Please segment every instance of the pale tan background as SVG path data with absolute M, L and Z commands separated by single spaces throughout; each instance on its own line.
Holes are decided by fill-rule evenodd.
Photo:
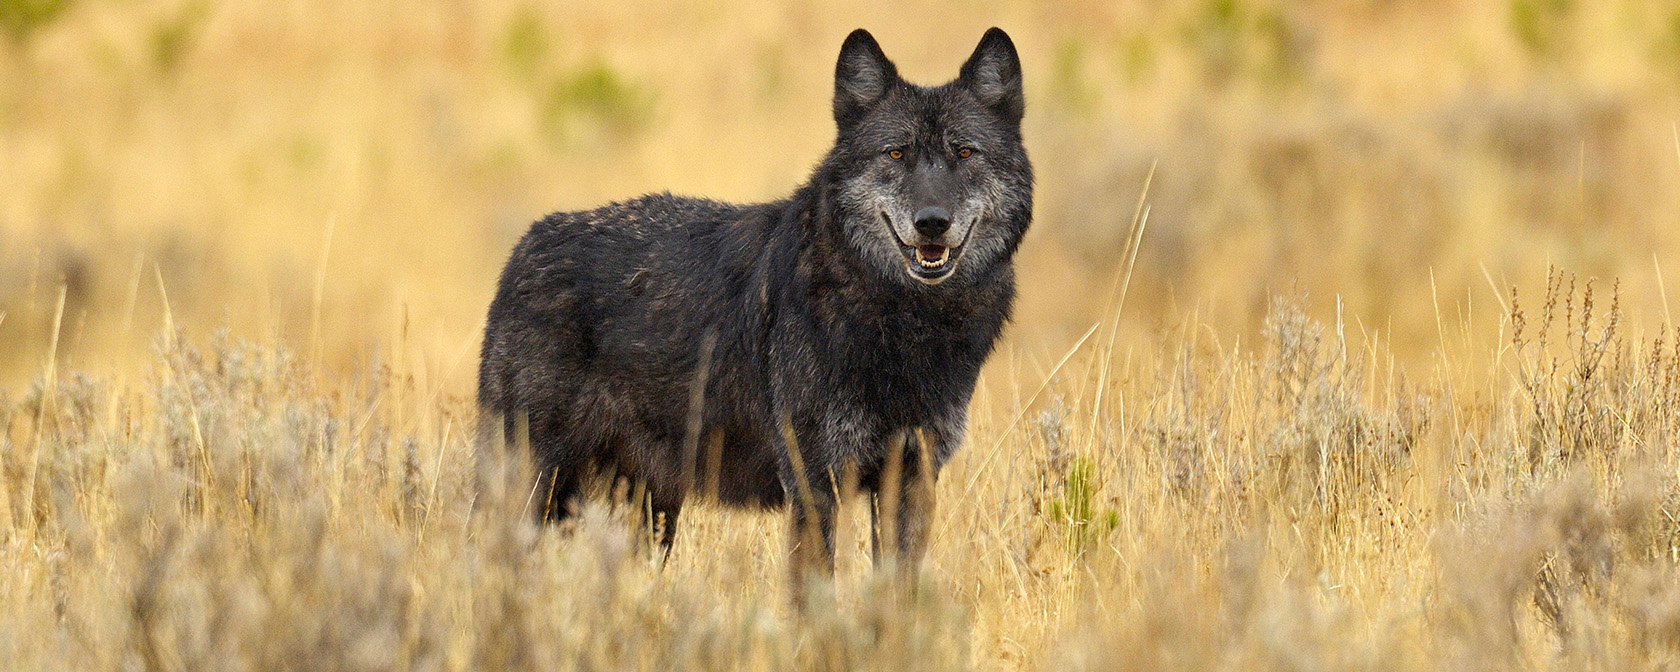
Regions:
M 160 276 L 177 322 L 194 334 L 229 325 L 237 335 L 319 352 L 332 367 L 356 367 L 392 343 L 459 392 L 470 389 L 472 361 L 450 365 L 473 338 L 505 252 L 539 215 L 659 190 L 737 200 L 776 199 L 802 181 L 830 142 L 831 62 L 846 31 L 867 26 L 912 81 L 948 80 L 988 25 L 1006 27 L 1021 49 L 1028 89 L 1027 142 L 1039 172 L 1037 221 L 1022 251 L 1022 302 L 1010 341 L 1042 356 L 1062 348 L 1094 321 L 1148 167 L 1160 164 L 1124 332 L 1146 338 L 1161 325 L 1196 319 L 1230 338 L 1253 332 L 1269 293 L 1303 291 L 1314 314 L 1332 316 L 1339 298 L 1348 319 L 1409 353 L 1427 352 L 1437 340 L 1437 315 L 1495 305 L 1490 284 L 1541 283 L 1547 264 L 1623 280 L 1632 314 L 1661 313 L 1653 255 L 1680 277 L 1680 156 L 1672 128 L 1680 112 L 1680 9 L 1658 0 L 1465 2 L 1188 0 L 1179 2 L 673 3 L 257 2 L 79 0 L 30 25 L 13 8 L 0 65 L 0 380 L 38 376 L 51 334 L 57 286 L 68 283 L 60 359 L 73 368 L 123 369 L 161 327 Z

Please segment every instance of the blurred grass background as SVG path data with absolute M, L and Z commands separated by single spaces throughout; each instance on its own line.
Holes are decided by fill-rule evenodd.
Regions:
M 1037 220 L 1021 255 L 1023 297 L 1011 341 L 1043 358 L 1067 345 L 1096 319 L 1146 175 L 1158 161 L 1147 228 L 1123 331 L 1146 337 L 1185 318 L 1233 334 L 1255 334 L 1271 293 L 1303 291 L 1315 315 L 1342 314 L 1408 358 L 1437 345 L 1439 321 L 1496 304 L 1490 287 L 1540 281 L 1548 264 L 1622 280 L 1630 314 L 1663 314 L 1656 273 L 1680 245 L 1680 7 L 1658 0 L 1509 0 L 1494 2 L 1187 0 L 1169 2 L 913 3 L 363 2 L 0 0 L 0 380 L 15 383 L 38 375 L 52 339 L 59 287 L 66 293 L 58 356 L 63 367 L 128 370 L 164 318 L 165 293 L 175 322 L 195 334 L 226 326 L 245 338 L 288 344 L 338 370 L 407 357 L 427 382 L 468 394 L 478 325 L 506 251 L 535 217 L 659 190 L 738 200 L 777 199 L 803 180 L 833 138 L 829 109 L 833 58 L 846 31 L 869 27 L 910 80 L 933 84 L 951 78 L 986 26 L 1005 26 L 1021 48 L 1029 95 L 1026 138 L 1039 175 Z

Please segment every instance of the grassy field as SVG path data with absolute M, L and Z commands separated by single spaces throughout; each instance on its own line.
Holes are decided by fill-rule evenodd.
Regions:
M 1674 669 L 1680 662 L 1680 342 L 1664 277 L 1680 277 L 1680 12 L 1661 0 L 1293 3 L 1245 0 L 1006 3 L 541 3 L 0 0 L 0 567 L 0 665 L 13 670 L 338 669 Z M 1021 48 L 1028 90 L 1027 139 L 1039 175 L 1037 220 L 1022 249 L 1018 317 L 982 377 L 967 444 L 940 481 L 936 532 L 913 599 L 871 572 L 862 505 L 844 509 L 837 582 L 816 588 L 809 615 L 789 613 L 781 515 L 696 507 L 663 568 L 645 556 L 618 513 L 596 506 L 566 531 L 531 525 L 529 487 L 517 468 L 474 459 L 472 393 L 481 318 L 506 251 L 534 217 L 661 189 L 738 200 L 775 199 L 802 181 L 831 140 L 830 78 L 840 39 L 861 24 L 914 81 L 949 79 L 987 26 L 1004 26 Z

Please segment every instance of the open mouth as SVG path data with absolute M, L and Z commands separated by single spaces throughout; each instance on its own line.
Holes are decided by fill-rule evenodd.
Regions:
M 931 244 L 926 244 L 913 246 L 901 244 L 901 251 L 905 254 L 908 268 L 912 276 L 926 283 L 934 284 L 947 278 L 955 269 L 962 248 Z
M 899 245 L 907 263 L 907 269 L 913 277 L 925 283 L 934 284 L 944 280 L 953 273 L 963 250 L 963 244 L 952 247 L 936 244 L 909 245 L 900 240 Z M 886 220 L 884 213 L 882 219 Z
M 921 245 L 915 247 L 913 255 L 915 260 L 920 267 L 924 269 L 934 270 L 942 268 L 951 260 L 951 248 L 938 245 Z

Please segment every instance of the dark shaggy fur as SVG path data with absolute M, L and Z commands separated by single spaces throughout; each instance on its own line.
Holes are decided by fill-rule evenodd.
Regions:
M 1010 312 L 1015 291 L 1012 257 L 1031 220 L 1032 176 L 1019 134 L 1023 105 L 1019 57 L 1005 32 L 989 30 L 955 81 L 934 88 L 906 84 L 869 34 L 859 29 L 846 38 L 837 65 L 834 107 L 838 141 L 808 182 L 785 201 L 740 205 L 660 194 L 581 212 L 555 213 L 536 223 L 513 250 L 489 312 L 480 372 L 479 403 L 511 439 L 524 430 L 539 462 L 550 515 L 563 516 L 586 476 L 601 470 L 638 482 L 652 510 L 663 515 L 666 547 L 686 495 L 711 492 L 728 504 L 769 507 L 793 503 L 794 537 L 795 568 L 832 566 L 831 530 L 840 474 L 851 473 L 883 502 L 877 536 L 915 560 L 923 550 L 935 475 L 962 441 L 966 410 L 980 370 Z

